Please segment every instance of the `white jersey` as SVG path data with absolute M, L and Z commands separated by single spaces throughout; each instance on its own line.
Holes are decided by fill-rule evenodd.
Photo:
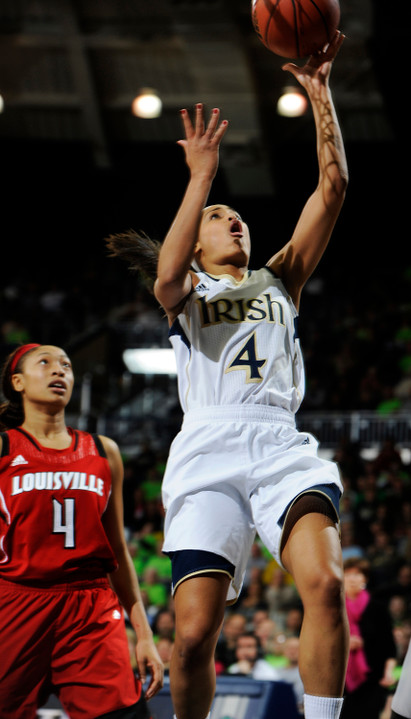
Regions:
M 336 464 L 318 457 L 316 438 L 295 428 L 295 414 L 303 398 L 304 386 L 303 364 L 296 327 L 297 312 L 283 284 L 268 268 L 246 273 L 241 283 L 228 275 L 215 277 L 199 271 L 199 281 L 170 330 L 170 340 L 176 352 L 180 401 L 184 412 L 183 427 L 172 442 L 162 486 L 165 519 L 163 551 L 205 550 L 226 559 L 235 569 L 227 595 L 227 602 L 239 596 L 252 544 L 257 533 L 281 566 L 280 548 L 285 514 L 297 496 L 314 488 L 328 498 L 328 484 L 341 493 L 342 489 Z M 184 577 L 175 577 L 174 589 L 196 569 Z
M 304 393 L 304 369 L 297 331 L 297 311 L 281 280 L 275 276 L 267 266 L 257 271 L 248 271 L 240 282 L 229 275 L 213 276 L 198 271 L 200 280 L 170 329 L 170 339 L 176 354 L 180 403 L 184 412 L 216 405 L 260 404 L 283 408 L 293 414 L 299 409 Z

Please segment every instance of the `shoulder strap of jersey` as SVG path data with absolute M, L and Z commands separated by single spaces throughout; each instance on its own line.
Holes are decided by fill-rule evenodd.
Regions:
M 1 452 L 0 457 L 4 457 L 8 455 L 9 453 L 9 447 L 10 445 L 9 440 L 9 436 L 7 432 L 0 432 L 0 437 L 2 440 L 2 448 Z
M 106 452 L 102 442 L 98 434 L 92 433 L 91 435 L 93 439 L 96 446 L 96 448 L 100 456 L 104 458 L 107 458 Z

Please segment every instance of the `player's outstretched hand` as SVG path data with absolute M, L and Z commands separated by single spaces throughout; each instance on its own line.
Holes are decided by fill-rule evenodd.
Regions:
M 337 30 L 329 44 L 325 46 L 322 50 L 310 56 L 305 65 L 299 66 L 294 63 L 287 63 L 282 66 L 283 70 L 290 72 L 307 91 L 317 82 L 324 84 L 328 81 L 332 64 L 345 38 L 341 32 Z
M 185 139 L 179 140 L 177 144 L 183 147 L 185 154 L 186 162 L 190 170 L 191 176 L 204 176 L 205 179 L 213 179 L 217 171 L 219 159 L 219 147 L 222 139 L 227 129 L 228 123 L 225 119 L 220 123 L 220 111 L 217 107 L 212 110 L 208 125 L 205 124 L 204 113 L 204 108 L 202 103 L 197 103 L 195 107 L 194 123 L 193 123 L 187 110 L 183 109 L 180 111 L 185 132 Z

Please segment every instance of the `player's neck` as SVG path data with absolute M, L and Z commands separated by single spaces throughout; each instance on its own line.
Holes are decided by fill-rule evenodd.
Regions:
M 204 269 L 205 272 L 213 276 L 228 275 L 232 276 L 236 281 L 241 281 L 244 277 L 248 270 L 247 266 L 242 267 L 238 267 L 232 264 L 221 264 L 209 263 Z
M 45 414 L 40 410 L 33 410 L 26 418 L 21 427 L 34 437 L 38 442 L 44 446 L 52 447 L 58 449 L 63 449 L 69 447 L 71 443 L 71 436 L 67 428 L 65 421 L 64 411 L 60 411 L 55 414 Z

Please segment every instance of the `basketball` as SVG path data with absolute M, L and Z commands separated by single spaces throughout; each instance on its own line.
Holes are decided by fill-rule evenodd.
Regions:
M 252 23 L 257 34 L 262 43 L 272 52 L 286 58 L 296 58 L 305 57 L 321 50 L 332 38 L 338 26 L 340 19 L 340 8 L 338 0 L 252 0 Z

